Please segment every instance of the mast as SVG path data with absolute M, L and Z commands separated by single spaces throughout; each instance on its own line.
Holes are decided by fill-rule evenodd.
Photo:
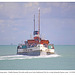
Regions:
M 34 15 L 34 32 L 35 30 L 35 13 Z
M 40 35 L 40 8 L 38 8 L 39 13 L 38 14 L 38 27 L 39 37 Z

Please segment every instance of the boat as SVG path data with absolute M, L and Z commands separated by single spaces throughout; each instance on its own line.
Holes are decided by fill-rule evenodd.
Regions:
M 24 44 L 19 44 L 17 47 L 17 54 L 20 55 L 34 56 L 46 55 L 50 55 L 55 53 L 54 46 L 54 44 L 50 44 L 49 40 L 42 39 L 40 36 L 40 9 L 38 9 L 39 13 L 38 14 L 38 31 L 35 30 L 35 14 L 34 17 L 34 28 L 33 35 L 33 39 L 30 39 L 24 42 Z

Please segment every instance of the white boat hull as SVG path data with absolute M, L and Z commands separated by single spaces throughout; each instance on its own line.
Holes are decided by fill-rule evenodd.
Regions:
M 36 56 L 43 55 L 47 55 L 54 54 L 54 49 L 49 49 L 45 47 L 42 45 L 38 45 L 38 46 L 25 49 L 17 49 L 17 54 L 23 55 Z

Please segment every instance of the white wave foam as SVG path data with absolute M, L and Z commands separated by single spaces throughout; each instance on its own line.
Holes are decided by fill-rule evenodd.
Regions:
M 32 56 L 20 55 L 16 55 L 4 56 L 0 56 L 0 60 L 10 60 L 23 59 L 27 59 L 40 58 L 50 58 L 57 57 L 61 56 L 57 54 L 53 54 L 51 55 L 46 55 L 36 56 Z

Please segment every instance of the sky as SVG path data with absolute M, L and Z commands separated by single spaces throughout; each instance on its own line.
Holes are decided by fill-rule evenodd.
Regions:
M 45 39 L 49 40 L 50 42 L 51 43 L 55 45 L 75 45 L 75 3 L 73 2 L 52 2 L 54 3 L 50 2 L 0 2 L 0 45 L 10 45 L 12 43 L 14 45 L 18 45 L 20 43 L 24 43 L 25 40 L 31 39 L 31 35 L 33 35 L 34 25 L 34 20 L 33 22 L 34 16 L 35 13 L 35 19 L 36 31 L 38 28 L 38 9 L 40 6 L 40 31 L 41 35 L 40 36 Z

